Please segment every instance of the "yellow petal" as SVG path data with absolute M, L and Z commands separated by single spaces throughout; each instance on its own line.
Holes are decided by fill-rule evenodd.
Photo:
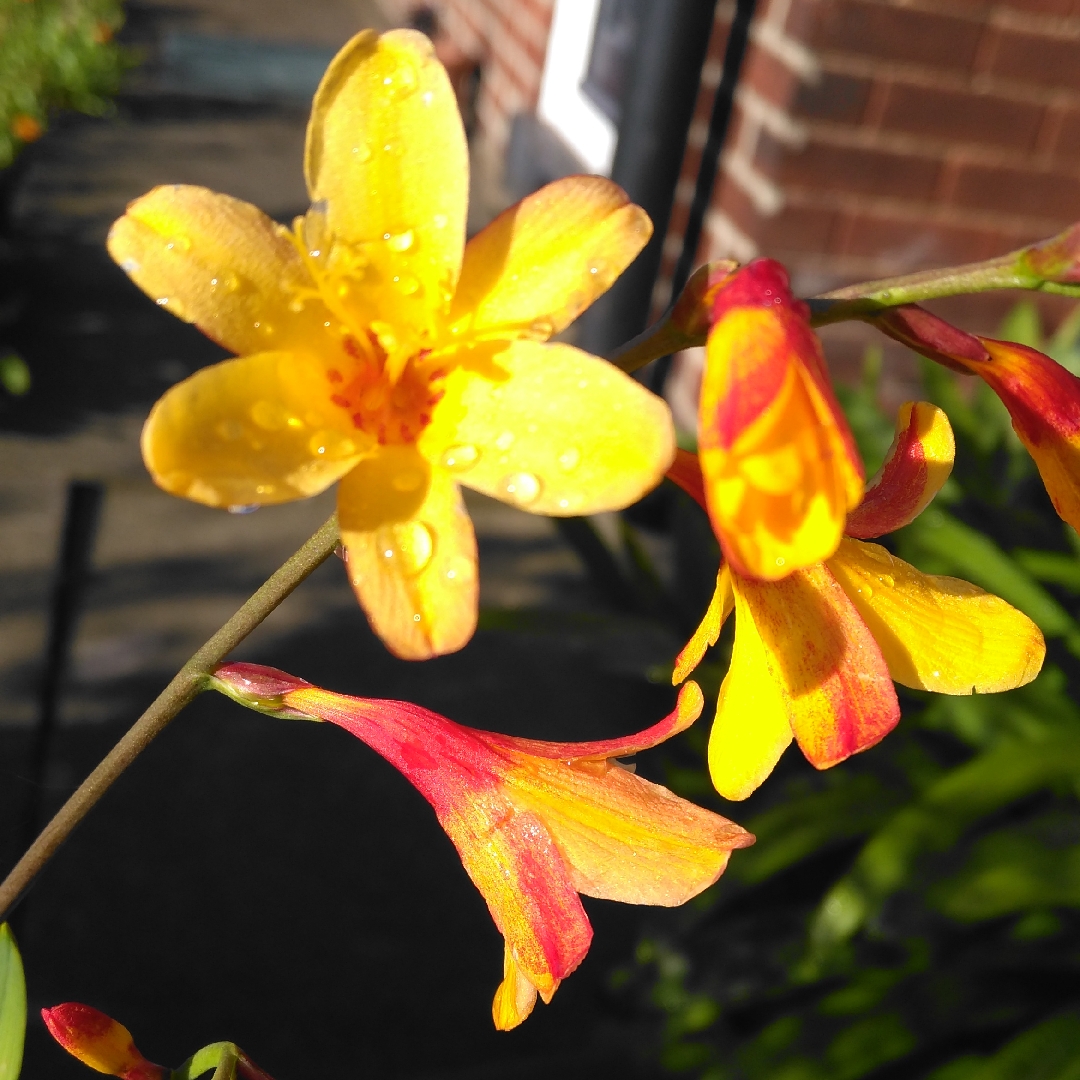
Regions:
M 770 668 L 765 647 L 743 595 L 735 591 L 736 618 L 735 639 L 730 667 L 722 685 L 708 747 L 709 770 L 715 788 L 725 798 L 739 800 L 747 798 L 768 776 L 793 737 L 786 700 Z
M 477 359 L 485 350 L 476 349 L 447 375 L 445 396 L 435 408 L 432 422 L 419 439 L 420 450 L 432 461 L 444 464 L 465 485 L 533 512 L 567 517 L 621 508 L 637 500 L 660 481 L 674 454 L 674 431 L 667 404 L 609 363 L 566 345 L 516 341 L 484 361 Z
M 167 491 L 215 507 L 278 503 L 317 494 L 349 471 L 371 447 L 371 438 L 352 429 L 346 413 L 332 404 L 327 394 L 317 392 L 327 385 L 321 364 L 308 357 L 275 352 L 228 360 L 199 371 L 171 389 L 156 403 L 142 431 L 142 457 L 155 482 Z
M 109 254 L 150 297 L 183 320 L 195 323 L 205 334 L 237 354 L 319 347 L 320 341 L 331 342 L 323 323 L 331 318 L 319 299 L 308 298 L 301 304 L 301 291 L 315 287 L 293 244 L 270 218 L 252 205 L 200 187 L 173 185 L 158 187 L 129 205 L 124 216 L 113 224 L 108 241 Z
M 393 654 L 405 659 L 423 659 L 461 649 L 473 635 L 477 616 L 476 538 L 456 484 L 443 468 L 431 467 L 411 446 L 393 446 L 360 463 L 340 484 L 338 496 L 339 518 L 350 580 L 374 630 Z
M 1004 601 L 960 579 L 924 574 L 878 545 L 845 539 L 828 565 L 860 613 L 880 647 L 894 680 L 909 687 L 951 694 L 987 693 L 1006 690 L 1030 682 L 1039 672 L 1046 651 L 1042 634 L 1031 620 Z
M 531 1013 L 535 1005 L 537 994 L 536 988 L 520 972 L 513 958 L 509 946 L 504 946 L 504 978 L 497 990 L 493 1002 L 492 1010 L 494 1023 L 497 1030 L 506 1031 L 511 1030 L 521 1024 Z
M 608 288 L 645 246 L 653 229 L 645 211 L 630 202 L 622 188 L 599 176 L 572 176 L 553 182 L 505 211 L 468 242 L 449 321 L 462 331 L 480 334 L 501 331 L 516 336 L 523 333 L 543 341 L 564 328 Z
M 721 565 L 718 575 L 716 587 L 708 608 L 697 630 L 677 657 L 672 677 L 672 685 L 678 685 L 698 666 L 707 648 L 715 645 L 724 622 L 734 607 L 735 601 L 732 588 L 730 571 L 726 563 Z
M 444 68 L 434 57 L 431 43 L 421 33 L 397 29 L 379 37 L 369 30 L 360 32 L 340 51 L 325 74 L 314 99 L 305 152 L 305 171 L 312 202 L 325 204 L 326 225 L 332 235 L 347 244 L 385 239 L 401 256 L 402 266 L 418 280 L 433 306 L 448 305 L 458 277 L 463 253 L 468 186 L 468 153 L 457 103 Z

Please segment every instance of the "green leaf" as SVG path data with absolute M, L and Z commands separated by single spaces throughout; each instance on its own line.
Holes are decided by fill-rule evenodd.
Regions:
M 26 1022 L 26 993 L 22 961 L 10 926 L 5 922 L 0 927 L 0 1080 L 18 1080 L 21 1069 Z
M 1025 298 L 1013 306 L 1003 319 L 998 335 L 1005 340 L 1025 345 L 1040 350 L 1044 347 L 1042 323 L 1038 307 L 1032 299 Z
M 992 1057 L 984 1059 L 975 1066 L 971 1058 L 962 1059 L 967 1067 L 962 1073 L 949 1071 L 952 1066 L 947 1066 L 933 1074 L 932 1080 L 959 1080 L 960 1076 L 965 1080 L 1080 1080 L 1080 1018 L 1073 1014 L 1066 1014 L 1044 1022 L 1018 1036 Z

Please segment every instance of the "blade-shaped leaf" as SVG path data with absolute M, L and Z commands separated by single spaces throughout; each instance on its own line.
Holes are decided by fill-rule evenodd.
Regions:
M 21 1069 L 26 1021 L 26 994 L 22 961 L 13 935 L 9 925 L 5 922 L 0 928 L 0 1080 L 18 1080 Z

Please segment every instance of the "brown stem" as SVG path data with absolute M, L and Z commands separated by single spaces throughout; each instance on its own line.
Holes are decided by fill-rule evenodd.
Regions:
M 189 659 L 164 690 L 64 804 L 0 885 L 0 919 L 5 919 L 44 866 L 86 814 L 129 765 L 190 701 L 205 688 L 204 682 L 222 660 L 333 552 L 340 536 L 336 513 L 246 601 L 242 607 Z

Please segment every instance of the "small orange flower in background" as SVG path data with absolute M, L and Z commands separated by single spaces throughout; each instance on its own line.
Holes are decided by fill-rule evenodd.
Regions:
M 143 457 L 156 483 L 168 491 L 214 507 L 252 507 L 312 496 L 338 481 L 338 513 L 351 583 L 375 630 L 395 654 L 414 660 L 459 649 L 472 637 L 477 611 L 476 543 L 458 483 L 536 513 L 577 516 L 627 506 L 659 482 L 674 453 L 674 433 L 666 404 L 611 365 L 565 344 L 545 344 L 606 290 L 646 243 L 652 230 L 647 216 L 610 180 L 580 176 L 557 181 L 508 210 L 464 244 L 469 158 L 453 91 L 426 38 L 411 31 L 364 32 L 350 41 L 332 62 L 316 95 L 307 134 L 305 170 L 313 207 L 289 231 L 248 204 L 197 187 L 160 187 L 135 202 L 110 231 L 109 251 L 135 282 L 160 304 L 241 356 L 202 370 L 170 390 L 154 407 L 143 431 Z
M 853 439 L 830 385 L 819 341 L 810 329 L 808 308 L 791 294 L 785 269 L 773 260 L 759 259 L 732 274 L 711 296 L 711 319 L 699 407 L 699 447 L 701 467 L 709 493 L 708 511 L 728 564 L 746 577 L 772 581 L 831 556 L 840 542 L 846 513 L 858 503 L 863 490 L 863 469 Z
M 754 837 L 739 826 L 641 778 L 614 760 L 653 747 L 689 727 L 700 714 L 703 698 L 695 682 L 682 688 L 676 710 L 653 727 L 629 737 L 595 742 L 555 743 L 506 736 L 465 727 L 411 703 L 350 697 L 326 691 L 274 669 L 239 662 L 221 667 L 211 685 L 249 707 L 281 715 L 328 721 L 349 731 L 398 768 L 431 804 L 505 939 L 504 976 L 493 1001 L 493 1018 L 500 1031 L 515 1027 L 531 1013 L 537 994 L 549 1002 L 561 980 L 574 971 L 590 948 L 592 929 L 578 894 L 630 903 L 669 906 L 682 904 L 715 882 L 725 868 L 731 851 L 752 844 Z
M 72 1002 L 41 1010 L 42 1017 L 51 1035 L 69 1053 L 98 1072 L 128 1080 L 167 1080 L 169 1070 L 148 1061 L 135 1046 L 130 1033 L 126 1028 L 105 1014 L 89 1006 Z
M 1028 346 L 970 335 L 916 305 L 903 305 L 870 319 L 879 329 L 926 356 L 963 373 L 979 375 L 998 396 L 1009 412 L 1014 430 L 1034 460 L 1058 515 L 1075 529 L 1080 530 L 1080 380 L 1052 358 Z
M 35 118 L 27 114 L 20 113 L 14 115 L 10 122 L 10 129 L 13 135 L 24 143 L 30 143 L 39 139 L 44 131 L 42 124 Z
M 927 403 L 908 403 L 900 409 L 897 435 L 879 476 L 869 485 L 861 505 L 847 518 L 845 537 L 829 558 L 773 583 L 748 579 L 726 563 L 721 567 L 714 596 L 703 621 L 677 660 L 672 682 L 680 683 L 699 663 L 733 609 L 736 613 L 735 640 L 729 669 L 721 688 L 707 756 L 714 785 L 726 799 L 745 799 L 765 780 L 793 737 L 813 766 L 823 769 L 875 744 L 897 724 L 901 713 L 892 683 L 949 694 L 992 693 L 1023 685 L 1038 675 L 1046 651 L 1042 634 L 1030 619 L 997 597 L 959 579 L 924 574 L 878 545 L 862 542 L 907 525 L 928 505 L 952 470 L 954 439 L 944 412 Z M 669 476 L 706 507 L 711 497 L 693 455 L 681 451 Z

